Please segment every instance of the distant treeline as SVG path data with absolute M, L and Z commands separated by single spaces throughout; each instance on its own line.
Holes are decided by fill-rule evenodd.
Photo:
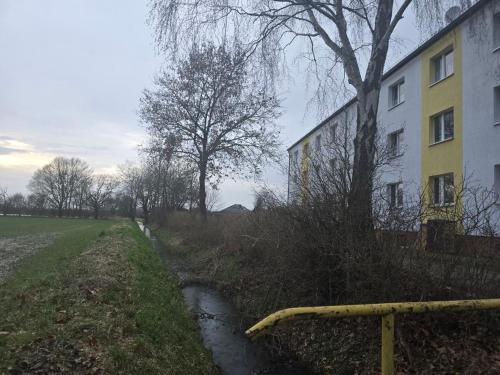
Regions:
M 0 215 L 28 215 L 80 217 L 103 217 L 118 216 L 134 218 L 138 216 L 148 220 L 151 214 L 164 217 L 169 210 L 196 209 L 197 190 L 195 182 L 197 178 L 196 171 L 190 166 L 179 161 L 166 161 L 147 157 L 138 165 L 127 163 L 120 167 L 118 175 L 96 174 L 86 162 L 78 158 L 55 157 L 50 163 L 35 171 L 28 185 L 28 195 L 18 192 L 12 193 L 5 187 L 0 186 Z

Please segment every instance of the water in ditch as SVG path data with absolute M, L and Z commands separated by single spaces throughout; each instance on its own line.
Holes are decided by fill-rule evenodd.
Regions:
M 291 375 L 308 374 L 305 370 L 290 365 L 273 362 L 263 346 L 258 343 L 248 340 L 243 333 L 245 329 L 239 314 L 233 305 L 220 293 L 214 288 L 204 285 L 186 285 L 182 290 L 185 302 L 192 313 L 198 318 L 198 322 L 205 347 L 212 352 L 213 360 L 224 375 L 251 375 L 256 374 Z M 159 240 L 152 234 L 148 228 L 139 223 L 140 227 L 147 237 L 151 239 L 153 245 L 171 272 L 175 272 L 181 280 L 184 276 L 175 263 L 175 259 L 170 258 L 165 248 Z

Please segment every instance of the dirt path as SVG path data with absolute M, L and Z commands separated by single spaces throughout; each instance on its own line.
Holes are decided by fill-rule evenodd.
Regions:
M 6 238 L 0 238 L 0 284 L 4 281 L 9 274 L 14 270 L 16 266 L 22 259 L 35 253 L 41 249 L 52 244 L 56 236 L 56 233 L 42 233 L 44 234 L 28 235 Z

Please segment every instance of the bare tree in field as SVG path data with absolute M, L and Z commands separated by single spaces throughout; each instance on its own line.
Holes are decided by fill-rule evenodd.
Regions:
M 135 220 L 141 181 L 141 175 L 140 168 L 128 162 L 127 163 L 119 167 L 120 173 L 120 177 L 119 177 L 123 198 L 127 201 L 127 206 L 128 215 L 131 220 Z
M 112 197 L 113 193 L 116 188 L 118 184 L 117 180 L 113 176 L 100 174 L 92 177 L 90 185 L 87 194 L 86 198 L 87 203 L 92 209 L 94 213 L 94 218 L 98 220 L 99 212 Z
M 297 39 L 305 39 L 307 47 L 305 56 L 317 68 L 322 65 L 326 74 L 318 79 L 318 87 L 324 87 L 324 81 L 331 80 L 332 72 L 338 71 L 346 77 L 357 96 L 357 129 L 354 141 L 354 156 L 352 178 L 349 201 L 350 218 L 360 232 L 371 232 L 373 227 L 372 210 L 373 171 L 376 155 L 377 115 L 381 83 L 391 35 L 411 4 L 415 8 L 417 16 L 426 22 L 440 18 L 445 8 L 451 5 L 451 1 L 425 0 L 381 0 L 375 1 L 353 0 L 191 0 L 151 0 L 151 15 L 156 29 L 158 42 L 163 48 L 177 51 L 193 40 L 198 40 L 204 37 L 212 38 L 223 30 L 245 40 L 249 49 L 258 54 L 259 67 L 263 75 L 267 72 L 275 72 L 281 68 L 284 49 Z M 459 0 L 464 9 L 471 5 L 471 0 Z M 199 37 L 193 39 L 193 33 Z
M 275 97 L 268 95 L 248 73 L 247 54 L 237 46 L 233 49 L 209 44 L 195 45 L 186 58 L 179 61 L 174 69 L 159 76 L 154 90 L 146 90 L 141 101 L 141 117 L 153 136 L 165 139 L 174 136 L 178 143 L 173 153 L 198 167 L 199 177 L 199 201 L 198 206 L 203 219 L 207 216 L 206 191 L 206 183 L 210 182 L 215 185 L 223 177 L 238 175 L 246 176 L 259 172 L 264 161 L 275 156 L 277 149 L 277 139 L 278 133 L 272 121 L 278 116 L 279 103 Z
M 16 193 L 9 196 L 8 200 L 8 204 L 9 208 L 12 212 L 13 213 L 19 216 L 21 216 L 21 215 L 26 208 L 26 200 L 23 194 L 21 193 Z
M 3 215 L 5 216 L 7 212 L 8 198 L 8 191 L 6 187 L 4 187 L 0 186 L 0 204 L 2 212 Z
M 91 172 L 90 168 L 87 163 L 80 159 L 76 158 L 72 158 L 56 157 L 53 161 L 43 167 L 35 172 L 28 186 L 31 192 L 35 194 L 39 194 L 45 196 L 50 207 L 57 210 L 58 217 L 61 217 L 64 210 L 70 208 L 70 205 L 75 196 L 78 186 L 87 179 Z

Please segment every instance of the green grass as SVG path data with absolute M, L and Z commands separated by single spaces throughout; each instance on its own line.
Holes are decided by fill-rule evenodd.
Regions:
M 99 220 L 99 221 L 79 219 L 61 218 L 31 217 L 0 216 L 0 237 L 10 237 L 29 234 L 37 234 L 51 232 L 59 232 L 76 231 L 81 230 L 83 226 L 90 227 L 97 223 L 105 223 L 109 224 L 109 221 Z
M 175 281 L 167 273 L 159 257 L 136 225 L 130 222 L 64 219 L 1 217 L 0 222 L 0 237 L 37 233 L 52 232 L 60 233 L 54 243 L 21 263 L 17 271 L 0 288 L 0 374 L 11 367 L 28 373 L 38 366 L 48 370 L 52 368 L 73 373 L 90 373 L 94 371 L 113 374 L 217 374 L 208 352 L 203 348 L 196 325 L 186 309 Z

